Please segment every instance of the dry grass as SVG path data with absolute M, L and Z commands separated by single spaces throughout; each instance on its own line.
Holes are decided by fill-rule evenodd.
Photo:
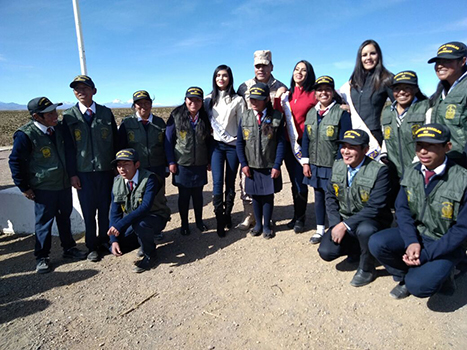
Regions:
M 11 146 L 13 143 L 13 135 L 16 130 L 21 126 L 25 124 L 29 121 L 30 117 L 29 113 L 26 111 L 0 111 L 0 146 Z M 133 114 L 132 110 L 128 108 L 123 108 L 121 109 L 113 109 L 113 112 L 118 125 L 124 117 L 128 115 Z M 162 118 L 166 121 L 169 117 L 170 113 L 173 109 L 173 107 L 162 107 L 158 108 L 154 108 L 153 111 L 154 114 Z M 63 110 L 59 110 L 59 114 L 63 114 Z

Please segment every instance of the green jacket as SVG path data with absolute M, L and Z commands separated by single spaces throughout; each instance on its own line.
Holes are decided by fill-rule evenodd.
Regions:
M 164 166 L 166 162 L 164 146 L 164 140 L 166 125 L 162 118 L 153 115 L 153 122 L 148 124 L 146 130 L 142 123 L 138 121 L 137 117 L 134 115 L 124 118 L 122 122 L 125 126 L 127 139 L 128 147 L 133 148 L 138 152 L 141 165 L 142 168 L 148 168 L 152 166 Z
M 32 121 L 18 129 L 26 134 L 30 140 L 32 145 L 32 152 L 28 163 L 29 167 L 28 170 L 29 184 L 32 189 L 49 190 L 62 190 L 71 186 L 66 170 L 66 165 L 64 139 L 61 129 L 63 126 L 60 124 L 54 127 L 55 131 L 54 135 L 56 141 L 55 145 L 51 139 L 35 126 L 33 121 Z
M 258 119 L 253 110 L 248 109 L 243 113 L 242 122 L 242 129 L 243 139 L 245 143 L 245 154 L 249 167 L 258 169 L 269 168 L 273 168 L 274 166 L 278 141 L 277 134 L 279 126 L 283 123 L 282 114 L 278 111 L 274 110 L 272 114 L 265 117 L 261 125 L 262 130 L 258 124 Z
M 435 240 L 439 239 L 447 232 L 450 227 L 456 223 L 460 205 L 464 194 L 467 188 L 467 170 L 458 165 L 454 164 L 442 176 L 428 196 L 425 195 L 425 188 L 423 175 L 420 171 L 420 166 L 412 167 L 408 168 L 401 182 L 401 186 L 404 190 L 407 196 L 409 208 L 415 220 L 415 224 L 418 232 Z
M 339 136 L 339 125 L 342 114 L 346 111 L 341 109 L 339 104 L 336 103 L 329 111 L 318 125 L 317 112 L 315 108 L 311 108 L 308 112 L 305 122 L 305 131 L 309 140 L 309 164 L 313 164 L 317 166 L 332 167 L 340 145 L 336 142 Z
M 449 158 L 458 159 L 462 157 L 467 140 L 467 76 L 457 85 L 453 89 L 446 97 L 444 100 L 438 99 L 433 107 L 431 119 L 433 123 L 437 123 L 445 125 L 450 129 L 451 133 L 452 150 L 448 154 Z
M 120 204 L 123 212 L 127 215 L 137 209 L 142 202 L 149 176 L 154 174 L 159 184 L 159 188 L 152 205 L 150 212 L 152 214 L 156 214 L 168 220 L 170 217 L 170 210 L 166 204 L 167 200 L 164 194 L 164 187 L 160 178 L 155 174 L 140 167 L 139 169 L 138 184 L 131 193 L 131 195 L 123 177 L 117 176 L 114 180 L 113 190 L 114 202 Z
M 115 151 L 114 147 L 116 138 L 114 116 L 109 108 L 96 104 L 96 112 L 92 122 L 91 127 L 87 124 L 77 105 L 65 111 L 63 117 L 70 130 L 76 150 L 77 170 L 80 172 L 106 171 L 112 170 L 111 162 L 115 157 Z
M 397 126 L 397 122 L 398 114 L 396 110 L 391 110 L 391 106 L 386 106 L 382 114 L 382 123 L 384 138 L 387 150 L 387 157 L 397 168 L 399 179 L 403 176 L 405 169 L 411 165 L 415 156 L 415 146 L 414 137 L 416 132 L 421 126 L 425 124 L 426 117 L 426 113 L 429 108 L 429 100 L 424 100 L 415 103 L 410 106 L 404 118 L 400 127 Z

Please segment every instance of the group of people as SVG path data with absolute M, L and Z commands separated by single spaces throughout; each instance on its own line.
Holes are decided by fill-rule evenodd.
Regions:
M 138 254 L 142 259 L 135 265 L 134 272 L 142 272 L 152 268 L 156 254 L 155 240 L 160 237 L 171 215 L 165 197 L 165 177 L 171 174 L 173 183 L 178 189 L 178 207 L 181 220 L 180 234 L 191 234 L 188 217 L 190 197 L 193 203 L 196 225 L 199 231 L 209 230 L 202 218 L 204 184 L 208 182 L 207 172 L 212 171 L 214 209 L 217 235 L 224 237 L 233 224 L 231 215 L 235 196 L 235 180 L 238 176 L 245 217 L 236 227 L 270 240 L 276 234 L 273 220 L 274 194 L 282 190 L 281 167 L 283 160 L 290 178 L 293 201 L 293 216 L 286 226 L 298 234 L 304 232 L 309 185 L 314 189 L 316 229 L 309 242 L 319 245 L 319 256 L 328 262 L 346 254 L 348 260 L 358 262 L 358 268 L 350 284 L 356 287 L 367 285 L 376 278 L 375 265 L 379 260 L 398 283 L 390 294 L 398 300 L 412 294 L 421 297 L 429 296 L 452 283 L 454 267 L 465 258 L 467 238 L 466 216 L 467 164 L 467 47 L 461 41 L 443 44 L 429 63 L 435 63 L 435 71 L 440 81 L 436 91 L 429 99 L 419 90 L 417 74 L 409 69 L 394 75 L 384 67 L 380 46 L 373 40 L 367 40 L 359 47 L 355 68 L 348 82 L 337 91 L 332 76 L 324 75 L 316 78 L 313 66 L 306 60 L 299 61 L 293 69 L 290 88 L 274 78 L 271 52 L 263 49 L 254 53 L 254 78 L 244 82 L 235 92 L 232 69 L 222 64 L 214 70 L 211 93 L 207 97 L 199 86 L 187 88 L 184 103 L 173 110 L 167 122 L 152 114 L 152 99 L 146 90 L 133 93 L 133 115 L 126 117 L 118 128 L 111 110 L 94 102 L 93 97 L 97 91 L 91 77 L 79 75 L 69 84 L 79 102 L 63 113 L 63 120 L 59 122 L 55 104 L 45 97 L 32 99 L 27 106 L 33 120 L 16 131 L 9 162 L 14 182 L 28 199 L 34 200 L 36 220 L 36 272 L 50 272 L 51 226 L 56 217 L 64 257 L 99 261 L 103 250 L 118 256 L 139 246 Z M 85 223 L 87 254 L 77 249 L 70 230 L 70 215 L 72 207 L 71 186 L 77 189 Z M 389 228 L 393 221 L 393 207 L 398 227 Z

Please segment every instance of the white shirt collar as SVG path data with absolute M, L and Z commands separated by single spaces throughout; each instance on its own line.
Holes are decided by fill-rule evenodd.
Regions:
M 136 112 L 136 115 L 139 123 L 140 122 L 143 120 L 139 114 L 140 113 Z M 152 124 L 153 120 L 153 116 L 151 112 L 148 118 L 149 122 L 151 122 Z
M 354 168 L 353 168 L 348 165 L 347 167 L 349 172 L 351 170 L 356 170 L 358 171 L 362 166 L 366 158 L 366 156 L 365 156 L 359 165 L 358 165 Z
M 88 108 L 88 107 L 84 106 L 85 105 L 80 102 L 78 102 L 78 106 L 82 114 L 85 114 L 87 112 Z M 93 114 L 97 113 L 96 112 L 96 105 L 94 101 L 93 101 L 92 105 L 89 108 L 92 110 Z
M 436 175 L 440 175 L 444 173 L 446 167 L 447 161 L 447 156 L 445 156 L 444 162 L 432 171 L 434 171 Z M 421 170 L 423 174 L 424 175 L 425 175 L 425 171 L 428 170 L 425 166 L 425 165 L 422 164 L 421 166 Z
M 47 131 L 48 127 L 42 124 L 35 120 L 34 123 L 34 125 L 38 128 L 45 134 L 47 134 Z M 54 131 L 54 127 L 50 127 L 53 129 Z
M 335 102 L 337 101 L 333 100 L 332 103 L 325 108 L 326 112 L 323 115 L 323 116 L 327 114 L 332 107 L 337 103 Z M 319 111 L 321 110 L 321 102 L 318 102 L 315 107 L 316 110 Z
M 132 180 L 135 187 L 138 183 L 139 171 L 139 169 L 137 169 L 135 174 L 132 179 L 129 180 L 125 179 L 123 180 L 125 180 L 125 184 L 128 184 L 128 181 Z

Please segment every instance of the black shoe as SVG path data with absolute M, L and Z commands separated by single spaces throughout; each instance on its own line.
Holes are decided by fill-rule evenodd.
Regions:
M 440 294 L 448 296 L 452 296 L 454 293 L 457 287 L 454 277 L 454 270 L 453 268 L 449 277 L 442 285 L 439 291 Z
M 400 284 L 400 283 L 390 291 L 390 296 L 398 300 L 403 299 L 409 296 L 410 294 L 405 284 Z
M 36 265 L 36 272 L 40 274 L 42 274 L 49 273 L 51 270 L 50 266 L 50 262 L 49 258 L 41 258 L 37 260 Z
M 207 226 L 202 222 L 200 224 L 196 224 L 197 228 L 202 232 L 204 232 L 209 230 Z
M 147 258 L 149 257 L 144 257 L 142 260 L 137 263 L 133 270 L 133 272 L 137 273 L 141 273 L 147 271 L 151 269 L 153 259 Z
M 294 229 L 296 223 L 296 219 L 295 217 L 290 221 L 286 224 L 286 225 L 288 229 Z
M 180 230 L 181 235 L 186 236 L 191 234 L 191 232 L 189 228 L 188 227 L 184 228 L 182 227 Z
M 272 229 L 264 229 L 263 236 L 263 238 L 268 239 L 270 239 L 274 237 L 275 235 L 274 230 Z
M 73 247 L 63 252 L 63 258 L 73 259 L 82 260 L 86 259 L 87 255 L 88 254 L 84 252 L 75 247 Z
M 263 229 L 259 228 L 254 227 L 250 232 L 250 235 L 255 237 L 260 235 L 262 234 L 262 230 Z
M 87 260 L 91 261 L 92 262 L 98 262 L 100 258 L 98 252 L 94 250 L 94 251 L 89 252 L 87 256 Z
M 346 257 L 346 262 L 350 264 L 355 264 L 360 262 L 360 255 L 348 255 L 347 259 Z
M 317 244 L 321 242 L 322 237 L 324 233 L 322 234 L 317 232 L 311 237 L 309 242 L 313 244 Z
M 293 228 L 294 232 L 298 234 L 299 233 L 303 233 L 304 231 L 304 222 L 299 220 L 298 219 L 295 223 L 295 224 Z
M 368 272 L 363 270 L 359 268 L 354 276 L 351 281 L 350 284 L 355 287 L 359 287 L 364 286 L 370 283 L 375 280 L 376 276 L 376 270 L 372 269 L 374 270 Z

